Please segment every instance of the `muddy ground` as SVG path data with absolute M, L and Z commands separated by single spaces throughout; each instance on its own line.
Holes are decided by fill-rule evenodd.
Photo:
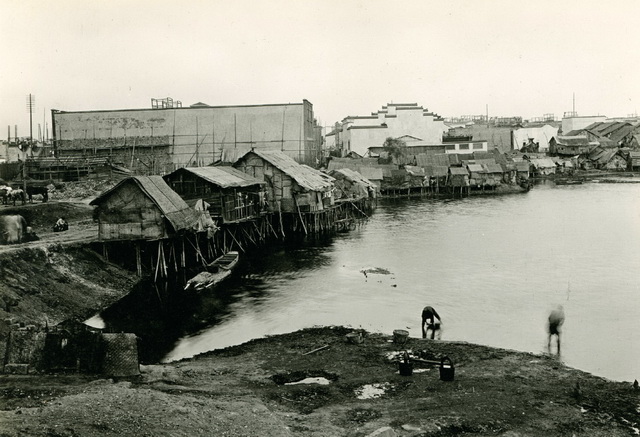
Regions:
M 93 208 L 87 204 L 91 198 L 80 197 L 42 202 L 37 196 L 33 203 L 22 205 L 0 205 L 0 214 L 21 214 L 36 233 L 38 240 L 19 244 L 0 245 L 0 336 L 6 334 L 8 321 L 30 325 L 54 325 L 68 319 L 84 320 L 126 295 L 139 280 L 135 274 L 106 261 L 92 248 L 91 243 L 97 241 L 97 223 L 92 219 Z M 54 233 L 52 227 L 58 217 L 64 217 L 70 226 L 69 231 Z
M 123 380 L 73 375 L 0 376 L 0 436 L 365 436 L 387 426 L 398 436 L 626 436 L 635 434 L 639 425 L 640 392 L 627 383 L 611 382 L 564 366 L 554 358 L 469 344 L 432 340 L 410 339 L 403 347 L 384 335 L 366 335 L 363 343 L 355 344 L 345 341 L 349 328 L 334 327 L 311 329 L 252 341 L 246 344 L 212 352 L 174 364 L 143 366 L 139 377 Z M 400 376 L 396 362 L 388 355 L 407 349 L 431 360 L 446 355 L 452 358 L 455 368 L 454 381 L 440 381 L 438 365 L 415 364 L 412 376 Z M 326 386 L 314 383 L 286 385 L 309 377 L 325 378 Z
M 56 374 L 0 375 L 0 436 L 88 436 L 365 436 L 386 427 L 388 436 L 624 436 L 640 434 L 640 392 L 629 383 L 613 382 L 567 367 L 555 358 L 463 343 L 413 339 L 402 345 L 393 343 L 388 335 L 364 333 L 364 342 L 355 345 L 345 339 L 351 328 L 325 327 L 260 339 L 172 364 L 141 366 L 141 376 L 126 379 L 110 378 L 100 375 Z M 0 248 L 0 321 L 9 318 L 28 323 L 55 322 L 88 316 L 111 303 L 132 288 L 137 279 L 133 273 L 106 262 L 86 244 L 98 234 L 85 199 L 54 199 L 46 204 L 18 207 L 42 239 L 38 241 Z M 454 381 L 441 381 L 438 365 L 415 363 L 412 376 L 400 376 L 394 353 L 406 350 L 425 359 L 437 361 L 446 354 L 455 364 Z M 68 233 L 54 234 L 48 229 L 63 211 L 71 226 Z M 326 385 L 313 383 L 286 385 L 307 378 L 320 378 Z M 0 207 L 1 214 L 9 207 Z

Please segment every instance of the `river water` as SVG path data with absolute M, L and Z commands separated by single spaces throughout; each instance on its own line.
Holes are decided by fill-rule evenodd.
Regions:
M 640 183 L 589 183 L 561 187 L 547 181 L 525 194 L 475 197 L 450 200 L 384 200 L 369 220 L 353 231 L 327 239 L 262 250 L 245 256 L 238 276 L 217 291 L 199 296 L 197 302 L 181 307 L 179 329 L 166 335 L 162 361 L 171 361 L 267 335 L 283 333 L 316 325 L 344 325 L 390 334 L 396 329 L 407 329 L 414 337 L 420 337 L 420 312 L 425 305 L 433 305 L 443 318 L 442 339 L 468 342 L 537 353 L 546 352 L 546 322 L 549 311 L 562 304 L 567 318 L 562 331 L 562 360 L 568 365 L 614 380 L 632 381 L 640 376 Z M 390 273 L 365 273 L 361 271 L 378 268 Z

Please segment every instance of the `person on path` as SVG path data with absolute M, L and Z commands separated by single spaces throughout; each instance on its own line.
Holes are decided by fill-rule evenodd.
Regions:
M 557 351 L 557 355 L 560 355 L 561 347 L 561 342 L 560 337 L 561 327 L 565 319 L 564 308 L 560 305 L 550 313 L 548 320 L 548 352 L 551 353 L 551 347 L 552 337 L 556 335 Z
M 440 328 L 440 324 L 442 323 L 442 319 L 435 309 L 431 306 L 426 306 L 422 311 L 422 321 L 421 325 L 422 333 L 422 338 L 427 338 L 427 334 L 431 331 L 430 339 L 435 339 L 435 334 Z M 438 322 L 434 321 L 437 317 Z

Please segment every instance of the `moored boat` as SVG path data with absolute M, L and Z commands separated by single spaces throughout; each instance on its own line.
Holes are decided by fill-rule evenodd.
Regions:
M 555 181 L 554 181 L 556 185 L 576 185 L 581 184 L 584 182 L 580 179 L 555 179 Z
M 183 289 L 187 290 L 202 291 L 206 289 L 212 289 L 221 282 L 229 277 L 239 261 L 239 252 L 235 251 L 230 251 L 208 264 L 205 268 L 205 270 L 199 273 L 188 281 Z

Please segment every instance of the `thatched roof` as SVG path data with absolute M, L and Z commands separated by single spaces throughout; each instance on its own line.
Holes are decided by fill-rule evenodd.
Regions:
M 436 165 L 428 165 L 424 167 L 425 172 L 425 176 L 434 177 L 440 177 L 447 176 L 449 167 L 448 166 Z
M 327 175 L 324 175 L 319 171 L 307 166 L 297 163 L 294 159 L 282 152 L 278 151 L 252 150 L 239 159 L 245 158 L 249 154 L 253 153 L 268 162 L 293 179 L 303 188 L 310 191 L 326 191 L 333 187 L 332 178 Z
M 353 170 L 346 168 L 335 170 L 330 175 L 335 176 L 336 174 L 340 175 L 351 182 L 358 183 L 365 186 L 370 187 L 375 189 L 376 185 L 359 173 Z
M 467 168 L 470 173 L 486 173 L 486 169 L 481 165 L 483 164 L 469 164 L 468 163 Z
M 469 173 L 466 168 L 460 167 L 450 167 L 449 170 L 450 174 L 453 175 L 468 175 Z
M 176 231 L 193 228 L 197 223 L 199 219 L 199 214 L 194 210 L 190 208 L 180 196 L 169 187 L 161 176 L 134 176 L 122 180 L 110 189 L 101 194 L 89 203 L 92 205 L 100 205 L 110 196 L 117 191 L 124 185 L 134 183 L 155 204 L 170 223 Z
M 187 167 L 179 169 L 164 177 L 165 178 L 169 178 L 175 173 L 184 171 L 192 173 L 209 182 L 223 188 L 244 187 L 258 185 L 264 185 L 267 183 L 258 179 L 230 166 L 210 166 L 208 167 Z
M 485 167 L 487 171 L 487 173 L 504 173 L 504 171 L 501 165 L 494 162 L 495 163 L 488 163 L 484 164 Z

